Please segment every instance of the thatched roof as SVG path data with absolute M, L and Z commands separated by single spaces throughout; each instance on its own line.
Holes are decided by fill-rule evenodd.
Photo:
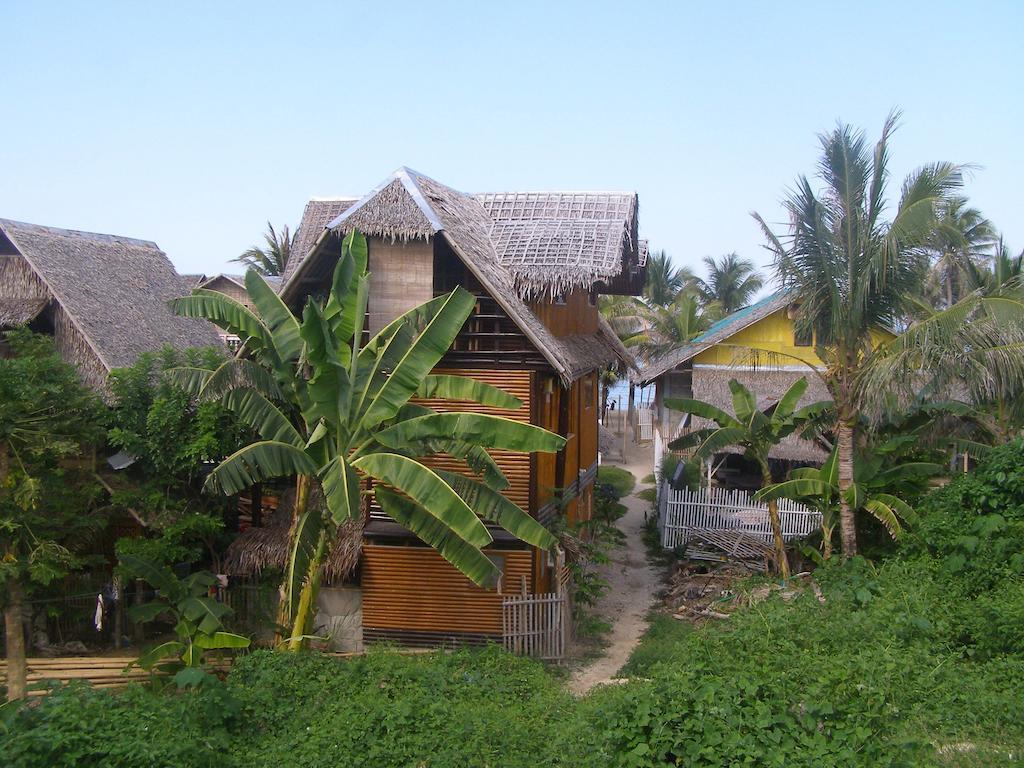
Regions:
M 152 242 L 116 236 L 75 231 L 0 219 L 1 252 L 13 252 L 22 256 L 47 289 L 50 297 L 57 302 L 106 370 L 131 365 L 140 353 L 159 349 L 167 345 L 180 349 L 203 346 L 219 346 L 218 336 L 208 323 L 175 316 L 168 306 L 169 300 L 181 294 L 182 280 L 164 253 Z
M 318 243 L 325 241 L 328 232 L 344 233 L 356 228 L 362 233 L 401 240 L 442 236 L 462 261 L 567 384 L 590 371 L 619 359 L 635 367 L 633 357 L 604 323 L 596 335 L 556 337 L 531 310 L 524 299 L 523 276 L 504 264 L 492 235 L 496 223 L 483 202 L 486 197 L 463 194 L 415 171 L 403 167 L 368 195 L 348 205 L 321 232 Z M 615 221 L 615 211 L 630 216 L 629 227 L 635 232 L 635 194 L 633 204 L 610 193 L 575 193 L 574 199 L 555 192 L 544 198 L 536 194 L 533 208 L 528 207 L 521 195 L 491 196 L 488 204 L 499 216 L 526 216 L 531 209 L 535 215 L 561 215 L 567 220 L 589 214 L 596 220 Z M 565 254 L 562 272 L 552 266 L 546 272 L 545 283 L 532 283 L 534 290 L 547 285 L 553 290 L 564 290 L 574 279 L 591 288 L 604 251 L 595 246 L 591 253 L 590 272 L 579 271 L 581 252 Z M 286 300 L 301 295 L 304 274 L 316 281 L 316 244 L 310 254 L 297 250 L 293 256 L 294 268 L 286 278 L 282 293 Z M 299 234 L 304 239 L 327 207 L 309 203 Z M 523 222 L 527 229 L 537 222 Z
M 713 346 L 726 340 L 740 331 L 784 308 L 793 302 L 789 292 L 784 290 L 775 293 L 718 321 L 702 334 L 694 338 L 689 344 L 672 351 L 641 366 L 638 372 L 631 377 L 635 383 L 647 383 L 687 362 L 700 353 Z
M 251 527 L 242 533 L 231 543 L 226 551 L 222 567 L 229 576 L 258 576 L 264 569 L 285 570 L 289 556 L 289 532 L 291 517 L 291 504 L 283 504 L 270 519 L 266 527 Z M 325 562 L 325 576 L 327 581 L 337 583 L 349 578 L 356 570 L 361 554 L 363 531 L 362 517 L 344 522 L 339 528 L 338 535 Z
M 746 387 L 756 396 L 758 409 L 765 410 L 775 405 L 792 384 L 802 377 L 807 379 L 808 386 L 797 407 L 802 407 L 816 402 L 832 400 L 822 380 L 812 372 L 801 373 L 797 371 L 763 368 L 754 370 L 746 369 L 738 370 L 697 366 L 693 372 L 692 386 L 694 398 L 712 404 L 728 413 L 734 413 L 732 395 L 728 382 L 734 378 Z M 769 454 L 769 458 L 821 464 L 829 454 L 820 443 L 802 439 L 794 434 L 783 439 Z M 710 421 L 692 417 L 691 426 L 697 428 L 712 426 Z M 726 448 L 723 453 L 743 453 L 739 448 Z
M 282 287 L 288 281 L 299 265 L 309 254 L 315 244 L 330 222 L 354 204 L 358 198 L 350 197 L 339 197 L 335 198 L 313 198 L 306 205 L 291 248 L 291 254 L 280 283 Z

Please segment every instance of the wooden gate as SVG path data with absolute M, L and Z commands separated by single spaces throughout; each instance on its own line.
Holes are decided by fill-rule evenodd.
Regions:
M 649 408 L 639 408 L 637 411 L 637 440 L 642 442 L 652 440 L 654 436 L 653 427 L 653 410 Z
M 545 660 L 560 661 L 566 656 L 571 622 L 571 611 L 568 588 L 569 572 L 564 561 L 564 553 L 559 548 L 556 557 L 554 581 L 556 592 L 532 595 L 526 593 L 525 579 L 522 585 L 522 594 L 505 597 L 502 602 L 503 643 L 506 650 L 521 655 L 526 655 Z

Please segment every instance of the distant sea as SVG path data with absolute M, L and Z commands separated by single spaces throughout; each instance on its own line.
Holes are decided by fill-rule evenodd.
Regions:
M 629 381 L 623 378 L 610 388 L 608 396 L 610 401 L 616 403 L 616 410 L 620 407 L 620 402 L 622 408 L 627 408 L 629 400 Z M 635 403 L 638 405 L 652 401 L 654 397 L 654 384 L 643 387 L 637 387 L 635 391 Z

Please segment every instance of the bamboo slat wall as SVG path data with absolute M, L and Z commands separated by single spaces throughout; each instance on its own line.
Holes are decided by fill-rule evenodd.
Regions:
M 371 336 L 405 312 L 433 298 L 434 294 L 433 266 L 434 260 L 432 242 L 420 240 L 410 240 L 403 242 L 392 242 L 379 238 L 370 238 L 368 245 L 370 280 L 368 304 L 369 331 Z
M 474 585 L 432 549 L 427 547 L 409 547 L 366 544 L 363 550 L 362 585 L 364 630 L 396 630 L 482 634 L 500 637 L 502 633 L 502 595 L 496 590 L 483 590 Z M 497 550 L 487 549 L 484 554 L 504 559 L 503 592 L 519 594 L 522 577 L 526 578 L 527 590 L 531 589 L 531 550 Z
M 517 370 L 455 370 L 438 368 L 434 372 L 438 374 L 468 376 L 500 388 L 522 400 L 522 406 L 516 410 L 489 408 L 473 402 L 430 399 L 417 399 L 413 401 L 440 411 L 484 413 L 530 423 L 532 402 L 532 372 Z M 530 456 L 526 454 L 495 450 L 490 453 L 511 483 L 504 493 L 509 499 L 526 511 L 535 511 L 530 509 Z M 423 462 L 430 467 L 451 471 L 466 472 L 465 464 L 446 456 L 435 456 L 427 459 Z

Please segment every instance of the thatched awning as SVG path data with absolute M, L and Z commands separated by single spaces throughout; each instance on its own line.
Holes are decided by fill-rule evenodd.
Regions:
M 235 576 L 257 576 L 265 569 L 285 570 L 289 555 L 289 515 L 278 513 L 267 527 L 251 527 L 236 538 L 227 549 L 223 563 L 225 573 Z M 348 521 L 341 526 L 325 564 L 325 575 L 327 582 L 338 583 L 351 577 L 357 568 L 361 554 L 363 527 L 362 518 Z
M 797 407 L 831 399 L 822 381 L 815 374 L 788 370 L 766 369 L 732 369 L 695 366 L 692 383 L 694 399 L 707 402 L 729 413 L 734 413 L 729 381 L 735 378 L 755 395 L 759 409 L 764 410 L 775 404 L 794 382 L 803 377 L 808 380 L 808 387 Z M 769 452 L 769 458 L 783 460 L 821 464 L 828 458 L 828 451 L 816 441 L 802 439 L 795 433 L 785 438 Z M 712 422 L 694 417 L 690 425 L 695 428 L 712 426 Z M 741 454 L 743 449 L 731 447 L 721 451 L 727 453 Z
M 9 328 L 24 325 L 36 318 L 48 304 L 48 299 L 14 299 L 0 298 L 0 328 Z

